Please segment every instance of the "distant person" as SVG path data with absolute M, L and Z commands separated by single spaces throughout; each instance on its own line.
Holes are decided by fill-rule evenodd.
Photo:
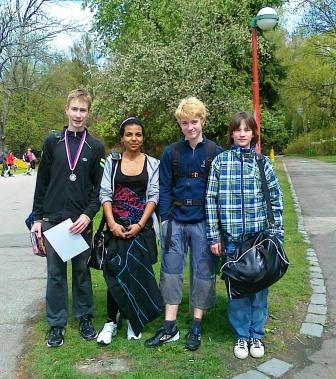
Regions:
M 191 273 L 192 277 L 190 291 L 194 317 L 185 344 L 186 349 L 193 351 L 199 348 L 201 341 L 201 322 L 204 311 L 215 305 L 215 275 L 216 257 L 211 253 L 206 239 L 205 218 L 205 195 L 207 179 L 211 161 L 215 156 L 224 150 L 203 135 L 207 112 L 205 105 L 198 99 L 194 97 L 189 97 L 182 100 L 176 110 L 175 116 L 184 136 L 180 141 L 167 147 L 164 151 L 160 161 L 160 188 L 159 209 L 162 222 L 162 245 L 160 283 L 160 288 L 165 306 L 165 320 L 154 336 L 145 342 L 146 347 L 156 347 L 162 344 L 179 340 L 179 330 L 176 323 L 178 309 L 182 300 L 183 276 L 188 249 L 190 249 Z
M 235 250 L 241 246 L 242 241 L 266 229 L 275 234 L 282 242 L 283 238 L 283 224 L 282 217 L 283 207 L 282 194 L 279 182 L 269 159 L 265 157 L 261 157 L 264 161 L 264 167 L 266 179 L 269 190 L 275 222 L 274 228 L 268 225 L 267 208 L 262 188 L 255 147 L 259 137 L 257 133 L 257 125 L 252 115 L 245 112 L 240 112 L 235 115 L 230 123 L 228 131 L 228 139 L 231 149 L 219 154 L 212 163 L 206 195 L 207 231 L 207 236 L 211 251 L 216 257 L 225 254 L 233 256 Z M 264 327 L 267 320 L 267 314 L 268 288 L 249 296 L 237 299 L 228 299 L 228 318 L 236 338 L 234 349 L 234 355 L 240 359 L 245 359 L 250 355 L 255 358 L 264 357 L 265 347 L 262 340 L 265 333 Z
M 113 152 L 107 158 L 100 190 L 100 198 L 111 235 L 107 248 L 107 260 L 103 270 L 107 288 L 107 320 L 97 339 L 98 343 L 106 345 L 110 344 L 117 331 L 117 318 L 118 312 L 128 320 L 127 339 L 140 339 L 144 324 L 159 316 L 162 312 L 162 305 L 159 291 L 151 265 L 157 262 L 157 248 L 152 216 L 159 200 L 159 160 L 142 153 L 144 138 L 144 127 L 142 121 L 136 117 L 128 117 L 120 124 L 119 131 L 124 150 L 122 154 Z M 122 272 L 122 286 L 118 281 Z M 141 286 L 136 285 L 141 282 Z
M 37 160 L 35 155 L 30 148 L 28 148 L 26 153 L 25 153 L 23 158 L 27 164 L 27 175 L 34 175 L 35 171 L 36 162 Z
M 33 207 L 35 218 L 31 231 L 36 233 L 38 238 L 42 238 L 42 233 L 70 217 L 73 223 L 69 230 L 71 234 L 81 234 L 90 246 L 92 238 L 92 220 L 100 207 L 99 196 L 100 185 L 105 159 L 104 148 L 102 143 L 92 137 L 87 130 L 86 123 L 91 108 L 91 97 L 85 90 L 77 89 L 69 93 L 65 110 L 68 120 L 68 124 L 59 135 L 52 133 L 44 140 L 43 151 L 37 176 Z M 50 329 L 47 342 L 47 347 L 57 347 L 63 344 L 66 324 L 68 319 L 68 301 L 67 266 L 46 239 L 45 239 L 47 266 L 46 315 Z M 90 248 L 72 259 L 72 291 L 73 313 L 75 318 L 79 320 L 79 332 L 83 339 L 90 340 L 97 338 L 97 332 L 92 324 L 93 308 L 93 296 L 90 272 L 87 263 L 90 253 Z
M 12 151 L 9 151 L 7 154 L 6 159 L 7 165 L 7 169 L 4 175 L 9 175 L 7 176 L 12 177 L 13 175 L 11 171 L 12 168 L 14 164 L 15 159 L 14 155 Z

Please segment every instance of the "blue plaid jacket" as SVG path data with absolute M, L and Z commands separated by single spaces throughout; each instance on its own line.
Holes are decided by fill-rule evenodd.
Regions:
M 269 159 L 265 157 L 264 166 L 266 179 L 270 192 L 271 202 L 275 220 L 275 225 L 272 227 L 268 225 L 267 216 L 267 209 L 261 185 L 260 175 L 256 159 L 256 154 L 254 149 L 245 149 L 235 146 L 230 149 L 220 154 L 213 160 L 207 186 L 206 199 L 207 233 L 207 238 L 210 245 L 220 242 L 222 235 L 234 242 L 240 241 L 246 236 L 265 230 L 275 233 L 281 239 L 283 239 L 283 224 L 282 217 L 283 205 L 282 192 L 277 178 Z

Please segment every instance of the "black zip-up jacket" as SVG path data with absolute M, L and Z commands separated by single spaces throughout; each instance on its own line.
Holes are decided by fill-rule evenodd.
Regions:
M 66 128 L 64 128 L 60 136 L 51 133 L 44 142 L 43 150 L 37 176 L 34 198 L 33 210 L 35 213 L 34 219 L 58 223 L 70 218 L 74 221 L 83 213 L 92 219 L 100 208 L 99 196 L 100 184 L 102 176 L 105 159 L 105 153 L 103 144 L 99 141 L 95 139 L 87 132 L 86 139 L 77 164 L 74 171 L 76 177 L 76 181 L 70 181 L 69 177 L 71 173 L 68 162 L 65 145 L 65 141 L 64 137 Z M 72 157 L 74 158 L 82 136 L 84 132 L 68 132 L 68 141 Z

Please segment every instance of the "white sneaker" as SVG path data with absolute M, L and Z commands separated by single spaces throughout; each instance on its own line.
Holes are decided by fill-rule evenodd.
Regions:
M 263 357 L 265 352 L 265 348 L 263 342 L 259 339 L 251 339 L 250 342 L 250 347 L 249 351 L 251 356 L 254 358 L 259 358 Z
M 111 343 L 112 339 L 112 337 L 116 336 L 117 332 L 117 324 L 113 322 L 107 322 L 109 323 L 105 323 L 103 328 L 99 334 L 97 338 L 97 343 L 104 345 L 108 345 Z
M 135 334 L 129 321 L 128 319 L 127 322 L 128 326 L 127 331 L 127 339 L 130 340 L 138 340 L 142 338 L 142 333 L 140 333 L 137 337 Z
M 234 348 L 234 355 L 239 359 L 245 359 L 248 357 L 249 353 L 248 347 L 248 343 L 246 340 L 242 339 L 238 339 Z

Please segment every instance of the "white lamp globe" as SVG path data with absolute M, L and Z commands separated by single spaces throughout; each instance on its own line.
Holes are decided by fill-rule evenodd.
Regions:
M 258 27 L 262 30 L 268 30 L 272 29 L 277 25 L 278 21 L 278 17 L 276 12 L 273 8 L 269 7 L 265 7 L 260 10 L 257 15 L 256 19 L 256 23 Z

